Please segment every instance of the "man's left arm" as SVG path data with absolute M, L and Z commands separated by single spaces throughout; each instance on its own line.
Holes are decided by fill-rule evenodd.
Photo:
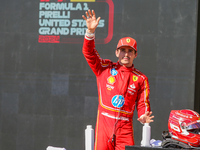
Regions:
M 150 90 L 149 85 L 148 78 L 146 76 L 142 76 L 142 80 L 143 79 L 140 85 L 141 87 L 138 94 L 138 98 L 136 108 L 137 106 L 138 116 L 138 121 L 140 121 L 142 123 L 149 123 L 154 121 L 152 119 L 155 117 L 150 115 L 153 113 L 151 111 L 149 97 Z

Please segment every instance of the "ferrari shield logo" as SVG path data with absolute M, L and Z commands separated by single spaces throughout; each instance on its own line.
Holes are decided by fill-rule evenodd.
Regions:
M 130 39 L 128 37 L 126 40 L 127 43 L 130 43 Z
M 137 76 L 133 76 L 133 80 L 134 82 L 138 80 L 138 77 Z

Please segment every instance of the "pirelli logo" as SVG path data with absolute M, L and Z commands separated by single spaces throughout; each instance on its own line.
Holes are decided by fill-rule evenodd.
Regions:
M 82 44 L 83 42 L 85 33 L 87 29 L 87 25 L 85 20 L 81 16 L 85 14 L 85 12 L 91 8 L 95 10 L 97 15 L 102 17 L 98 25 L 98 32 L 102 33 L 95 41 L 96 44 L 104 44 L 109 43 L 113 36 L 114 10 L 114 4 L 112 0 L 40 0 L 39 4 L 38 27 L 38 43 L 61 43 Z M 108 7 L 105 12 L 102 13 L 99 8 L 106 8 Z

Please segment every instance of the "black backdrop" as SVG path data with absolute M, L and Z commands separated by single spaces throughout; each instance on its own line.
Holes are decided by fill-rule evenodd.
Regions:
M 66 0 L 7 0 L 1 1 L 0 8 L 0 123 L 0 149 L 25 150 L 44 150 L 49 145 L 60 147 L 64 147 L 69 150 L 77 150 L 84 149 L 84 131 L 87 124 L 92 124 L 95 128 L 96 116 L 98 101 L 96 83 L 95 77 L 85 60 L 82 54 L 82 49 L 83 31 L 85 31 L 85 26 L 81 19 L 81 15 L 84 14 L 84 8 L 96 9 L 96 15 L 102 17 L 103 23 L 97 28 L 96 35 L 96 47 L 102 58 L 108 58 L 116 62 L 114 52 L 118 41 L 121 37 L 130 36 L 136 39 L 138 44 L 138 56 L 134 62 L 135 67 L 147 75 L 150 83 L 150 98 L 152 110 L 156 120 L 151 124 L 152 132 L 152 138 L 157 139 L 162 139 L 161 136 L 162 131 L 167 130 L 168 117 L 171 110 L 180 109 L 194 109 L 195 60 L 196 56 L 197 7 L 198 1 L 194 0 L 127 0 L 123 1 L 119 0 L 92 0 L 95 2 L 77 2 Z M 137 116 L 137 112 L 135 112 L 134 121 L 135 141 L 138 146 L 141 140 L 142 125 L 136 120 Z M 68 4 L 68 8 L 62 7 L 51 6 L 58 3 L 63 4 Z M 49 23 L 41 25 L 46 19 Z M 57 25 L 55 20 L 60 21 Z M 68 22 L 61 22 L 64 20 L 68 20 Z M 46 7 L 41 7 L 46 3 Z M 59 29 L 63 31 L 58 32 Z

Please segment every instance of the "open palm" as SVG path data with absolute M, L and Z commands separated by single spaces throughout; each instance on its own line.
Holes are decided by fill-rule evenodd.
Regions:
M 87 10 L 89 11 L 84 14 L 86 14 L 86 18 L 83 14 L 82 16 L 84 20 L 86 20 L 87 27 L 90 33 L 94 33 L 99 23 L 100 19 L 100 18 L 99 16 L 96 20 L 96 16 L 94 11 L 93 9 L 91 13 L 91 10 Z
M 139 121 L 142 123 L 149 123 L 153 122 L 153 120 L 154 116 L 151 116 L 152 112 L 146 112 L 144 115 L 137 119 Z

